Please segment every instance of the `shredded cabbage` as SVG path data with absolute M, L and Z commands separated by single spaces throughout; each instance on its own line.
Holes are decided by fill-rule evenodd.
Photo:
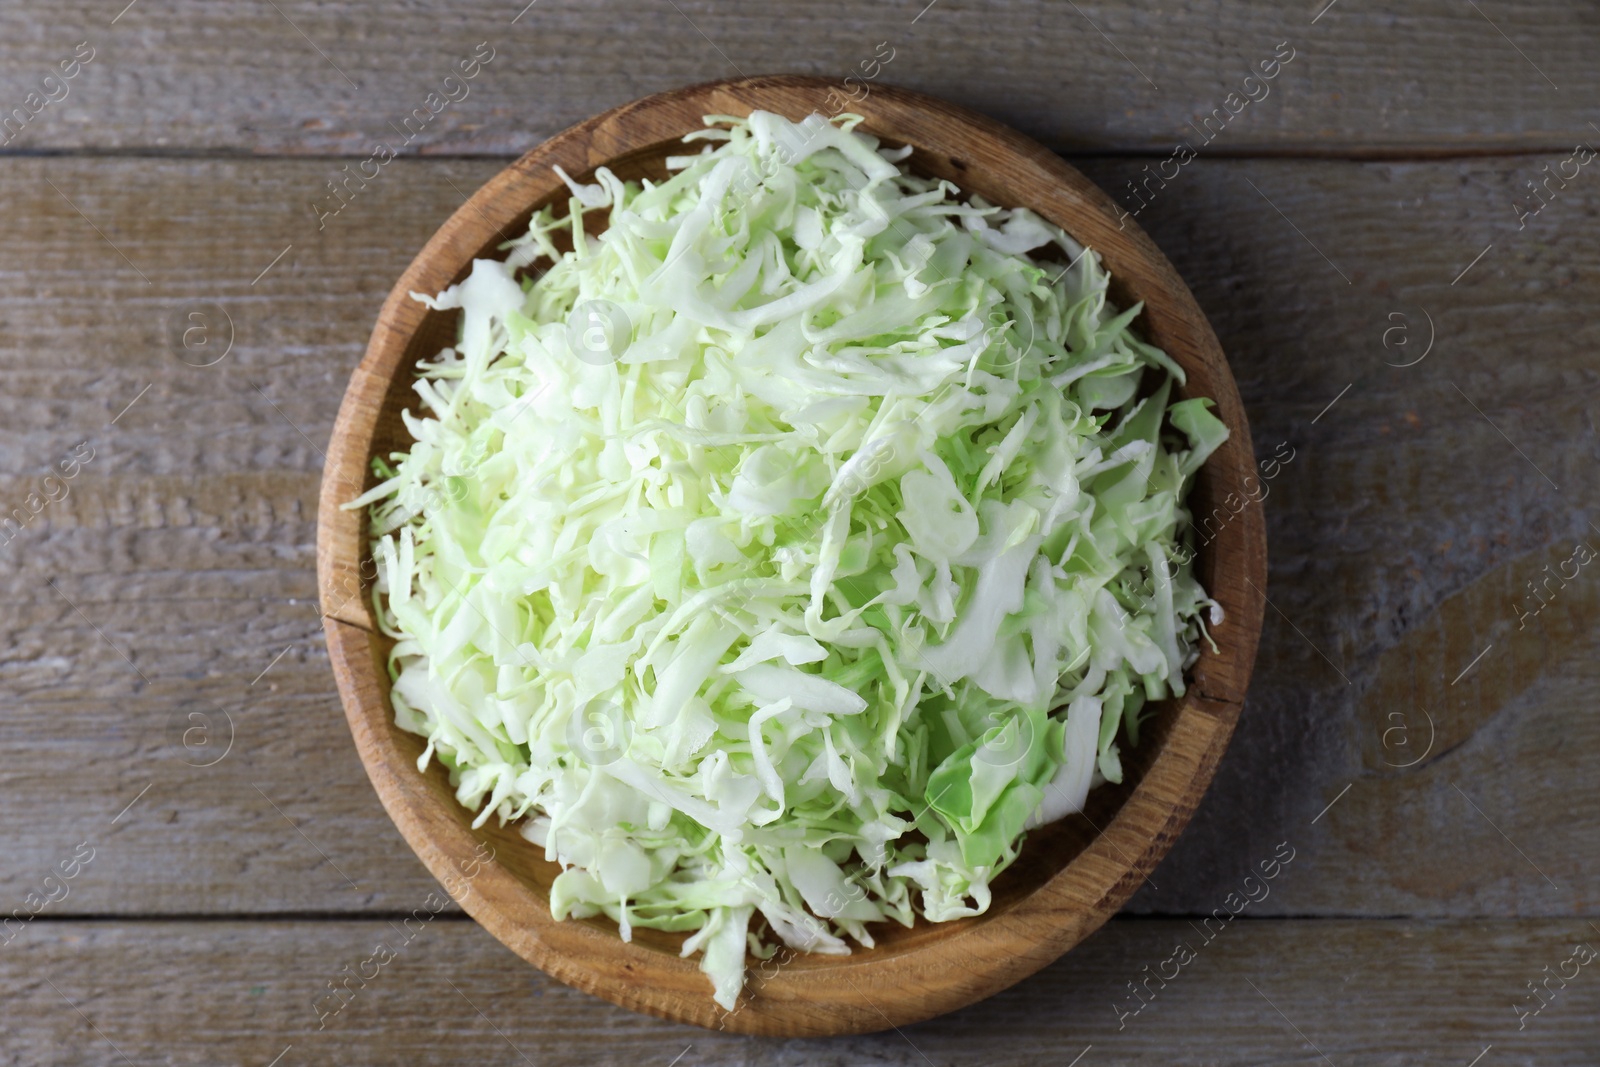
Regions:
M 744 119 L 710 116 L 665 182 L 623 182 L 603 167 L 562 206 L 539 211 L 503 261 L 476 260 L 465 282 L 418 301 L 462 311 L 459 343 L 422 364 L 411 451 L 374 462 L 381 483 L 347 507 L 371 507 L 378 619 L 395 643 L 389 665 L 396 722 L 425 739 L 476 820 L 513 820 L 563 868 L 550 893 L 552 913 L 688 933 L 719 1003 L 731 1011 L 743 986 L 746 951 L 768 956 L 774 938 L 796 949 L 839 955 L 873 943 L 872 923 L 979 915 L 1030 827 L 1081 809 L 1091 787 L 1122 778 L 1118 744 L 1135 743 L 1146 702 L 1180 694 L 1205 624 L 1222 618 L 1190 571 L 1184 494 L 1194 472 L 1228 433 L 1204 399 L 1171 400 L 1182 369 L 1129 329 L 1142 308 L 1113 308 L 1099 257 L 1029 210 L 999 208 L 898 166 L 906 155 L 854 130 L 859 118 L 789 120 L 760 111 Z

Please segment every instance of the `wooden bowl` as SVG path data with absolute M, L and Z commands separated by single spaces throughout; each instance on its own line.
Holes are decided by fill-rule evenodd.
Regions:
M 1265 537 L 1260 507 L 1241 505 L 1256 469 L 1246 417 L 1219 343 L 1186 287 L 1151 241 L 1080 173 L 1031 140 L 971 111 L 916 93 L 877 85 L 853 109 L 866 116 L 862 128 L 890 143 L 913 145 L 910 167 L 1004 206 L 1027 206 L 1099 251 L 1114 280 L 1112 295 L 1122 305 L 1146 301 L 1139 328 L 1188 371 L 1186 394 L 1211 397 L 1232 435 L 1200 471 L 1190 504 L 1196 516 L 1217 516 L 1221 531 L 1199 551 L 1197 574 L 1227 615 L 1193 669 L 1188 694 L 1159 708 L 1141 745 L 1125 756 L 1126 782 L 1092 792 L 1087 811 L 1032 832 L 1017 862 L 994 883 L 992 907 L 981 917 L 946 923 L 882 924 L 877 947 L 840 958 L 800 954 L 780 967 L 752 968 L 745 998 L 731 1015 L 716 1006 L 696 960 L 677 956 L 681 937 L 642 929 L 626 944 L 609 921 L 555 921 L 548 910 L 548 888 L 558 869 L 511 827 L 472 829 L 437 760 L 424 775 L 415 766 L 424 741 L 394 725 L 385 665 L 389 644 L 373 625 L 366 516 L 339 507 L 372 485 L 368 459 L 411 445 L 398 413 L 415 402 L 411 387 L 416 362 L 455 342 L 456 313 L 430 312 L 407 294 L 436 292 L 465 277 L 473 257 L 497 256 L 496 244 L 525 228 L 533 210 L 568 194 L 551 167 L 558 164 L 580 181 L 603 163 L 625 178 L 665 174 L 662 161 L 706 115 L 769 110 L 797 119 L 828 108 L 831 80 L 773 75 L 715 83 L 651 96 L 574 126 L 526 154 L 484 186 L 442 226 L 401 277 L 383 306 L 365 357 L 352 376 L 329 445 L 319 507 L 318 562 L 327 641 L 347 717 L 364 765 L 387 810 L 414 851 L 468 913 L 515 952 L 559 980 L 632 1009 L 701 1026 L 764 1035 L 822 1035 L 867 1032 L 927 1019 L 985 998 L 1054 961 L 1114 913 L 1167 852 L 1210 781 L 1240 712 L 1263 618 Z

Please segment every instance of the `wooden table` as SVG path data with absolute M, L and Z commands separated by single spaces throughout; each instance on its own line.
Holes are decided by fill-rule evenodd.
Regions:
M 1156 10 L 1100 2 L 712 3 L 708 0 L 364 5 L 303 0 L 70 0 L 0 11 L 0 117 L 18 107 L 0 154 L 3 509 L 27 520 L 0 533 L 4 849 L 0 899 L 15 916 L 0 935 L 4 1062 L 98 1064 L 1084 1064 L 1594 1064 L 1600 1060 L 1600 967 L 1568 963 L 1581 943 L 1600 948 L 1600 718 L 1594 711 L 1600 571 L 1576 545 L 1599 546 L 1599 168 L 1574 147 L 1600 141 L 1594 8 L 1576 3 L 1181 0 Z M 361 771 L 336 700 L 313 597 L 313 518 L 324 441 L 383 294 L 429 233 L 505 161 L 566 125 L 637 95 L 741 72 L 847 73 L 893 49 L 878 77 L 988 111 L 1060 150 L 1133 210 L 1129 181 L 1169 176 L 1137 216 L 1190 283 L 1231 357 L 1263 457 L 1292 455 L 1270 482 L 1271 608 L 1251 697 L 1231 752 L 1194 823 L 1121 918 L 1036 978 L 952 1017 L 865 1038 L 774 1043 L 705 1032 L 634 1015 L 545 979 L 452 909 L 433 916 L 322 1030 L 313 1004 L 428 899 L 435 886 L 392 828 Z M 1294 856 L 1235 922 L 1202 926 L 1274 852 Z M 465 96 L 433 112 L 426 99 L 474 49 L 486 55 Z M 401 156 L 337 201 L 327 186 L 410 134 Z M 1144 1002 L 1128 986 L 1162 970 L 1181 941 L 1195 957 Z M 1248 67 L 1293 49 L 1261 100 L 1244 103 Z M 1172 163 L 1179 138 L 1199 151 Z

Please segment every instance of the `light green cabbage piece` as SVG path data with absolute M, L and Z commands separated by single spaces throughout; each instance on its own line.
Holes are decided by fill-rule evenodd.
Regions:
M 854 130 L 855 117 L 794 123 L 760 111 L 745 120 L 711 117 L 667 182 L 624 183 L 603 168 L 561 208 L 539 211 L 503 262 L 477 260 L 465 282 L 421 301 L 463 311 L 459 343 L 422 365 L 411 451 L 375 463 L 382 483 L 349 506 L 371 508 L 380 625 L 396 640 L 390 666 L 397 723 L 423 736 L 477 820 L 513 820 L 563 868 L 550 897 L 557 917 L 609 915 L 627 939 L 636 926 L 688 932 L 720 1004 L 732 1010 L 742 988 L 746 949 L 766 956 L 774 938 L 805 951 L 842 954 L 873 943 L 871 923 L 951 920 L 986 910 L 991 880 L 1015 858 L 1026 828 L 1080 809 L 1099 780 L 1120 781 L 1119 737 L 1134 742 L 1144 702 L 1182 693 L 1210 601 L 1190 572 L 1183 495 L 1195 470 L 1227 434 L 1203 398 L 1168 403 L 1180 368 L 1129 330 L 1141 308 L 1113 308 L 1097 256 L 1030 211 L 1001 209 L 901 170 L 897 152 Z

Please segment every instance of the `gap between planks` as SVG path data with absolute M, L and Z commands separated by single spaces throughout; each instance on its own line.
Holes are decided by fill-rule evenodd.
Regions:
M 1198 154 L 1206 160 L 1251 161 L 1255 160 L 1342 163 L 1431 163 L 1485 159 L 1518 158 L 1571 152 L 1570 144 L 1545 144 L 1453 145 L 1341 145 L 1322 148 L 1312 145 L 1260 146 L 1230 149 L 1208 148 Z M 351 162 L 367 158 L 371 151 L 345 152 L 255 152 L 232 148 L 165 148 L 158 146 L 106 147 L 0 149 L 0 159 L 70 159 L 185 160 L 235 162 Z M 1169 148 L 1066 148 L 1042 142 L 1049 150 L 1069 162 L 1126 159 L 1165 159 L 1173 153 Z M 395 155 L 396 162 L 457 163 L 499 162 L 508 165 L 526 153 L 488 152 L 405 152 Z

